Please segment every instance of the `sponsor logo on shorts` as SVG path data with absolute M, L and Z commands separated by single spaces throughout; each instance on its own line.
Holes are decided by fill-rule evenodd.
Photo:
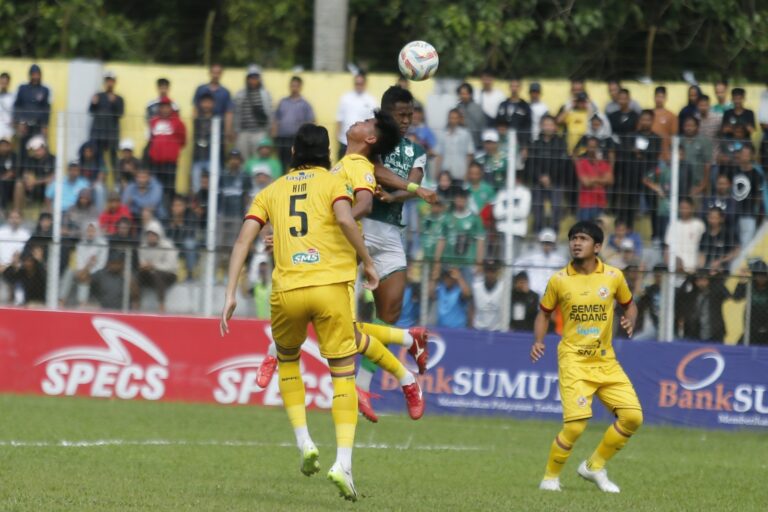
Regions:
M 583 408 L 587 406 L 587 399 L 583 396 L 579 396 L 576 401 L 578 406 L 581 408 Z
M 372 185 L 375 184 L 375 181 L 374 177 L 370 174 L 366 174 L 365 176 L 365 180 L 370 184 Z
M 294 265 L 305 263 L 311 264 L 320 263 L 320 252 L 313 248 L 309 248 L 306 252 L 302 252 L 296 253 L 292 255 L 292 261 Z

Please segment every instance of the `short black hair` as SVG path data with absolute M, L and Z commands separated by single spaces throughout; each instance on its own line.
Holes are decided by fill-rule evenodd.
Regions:
M 709 96 L 705 94 L 701 94 L 698 99 L 697 102 L 706 101 L 710 102 L 710 98 Z
M 549 114 L 545 114 L 541 117 L 540 122 L 540 123 L 544 121 L 545 120 L 550 120 L 554 122 L 556 122 L 556 118 L 553 116 Z
M 310 123 L 306 123 L 300 127 L 295 137 L 293 145 L 293 153 L 290 164 L 290 167 L 294 169 L 306 168 L 315 166 L 322 167 L 326 169 L 330 169 L 330 146 L 328 132 L 325 127 Z
M 740 87 L 736 87 L 731 90 L 731 95 L 734 96 L 746 96 L 745 89 Z
M 683 196 L 679 198 L 679 203 L 681 203 L 685 202 L 692 206 L 694 205 L 694 203 L 693 199 L 689 196 Z
M 7 72 L 3 72 L 1 73 L 0 74 L 0 78 L 4 78 L 10 80 L 10 74 Z
M 464 82 L 456 89 L 457 94 L 461 94 L 462 89 L 466 89 L 469 93 L 471 96 L 473 93 L 473 89 L 472 85 L 466 82 Z
M 619 94 L 625 94 L 629 96 L 631 95 L 629 90 L 625 88 L 621 88 L 619 91 Z
M 641 112 L 640 116 L 646 115 L 650 115 L 652 119 L 653 118 L 655 117 L 654 111 L 650 109 L 643 109 Z
M 157 78 L 156 84 L 158 87 L 163 86 L 170 86 L 170 81 L 166 78 L 159 78 L 158 80 Z
M 720 85 L 728 86 L 729 82 L 727 78 L 722 78 L 716 81 L 715 82 L 715 86 Z
M 198 102 L 202 102 L 204 100 L 208 100 L 215 101 L 214 97 L 210 92 L 206 91 L 201 94 L 198 100 Z
M 388 112 L 392 111 L 397 103 L 413 103 L 414 99 L 410 91 L 399 86 L 395 85 L 389 87 L 383 94 L 381 100 L 381 109 Z
M 685 117 L 684 117 L 682 121 L 683 125 L 684 126 L 686 122 L 690 120 L 694 121 L 697 127 L 700 126 L 700 120 L 696 117 L 692 115 L 690 115 Z
M 654 94 L 658 94 L 661 93 L 665 95 L 667 94 L 667 88 L 664 86 L 657 86 L 655 89 Z
M 602 244 L 604 240 L 604 234 L 601 228 L 593 222 L 589 221 L 580 221 L 573 225 L 568 232 L 568 239 L 570 239 L 577 234 L 584 234 L 592 238 L 596 244 Z
M 298 76 L 292 76 L 290 80 L 290 82 L 297 82 L 300 84 L 304 83 L 303 82 L 302 78 Z
M 455 185 L 451 185 L 450 196 L 454 198 L 458 197 L 467 198 L 470 194 L 469 190 L 458 184 L 453 184 Z
M 377 141 L 372 147 L 369 157 L 372 161 L 376 156 L 384 156 L 391 153 L 399 143 L 401 138 L 399 126 L 394 118 L 388 113 L 382 110 L 375 110 L 374 115 L 376 122 Z

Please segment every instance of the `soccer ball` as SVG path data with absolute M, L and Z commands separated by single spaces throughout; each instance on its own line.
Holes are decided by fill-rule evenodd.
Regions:
M 407 78 L 414 81 L 420 81 L 428 79 L 436 73 L 439 63 L 439 57 L 437 52 L 431 44 L 423 41 L 413 41 L 406 44 L 399 53 L 398 61 L 399 69 L 402 75 Z

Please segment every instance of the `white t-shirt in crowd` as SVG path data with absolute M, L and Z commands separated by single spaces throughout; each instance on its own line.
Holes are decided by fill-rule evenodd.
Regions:
M 490 91 L 485 91 L 481 89 L 476 90 L 474 96 L 474 101 L 480 105 L 484 113 L 490 118 L 495 119 L 497 115 L 500 104 L 506 99 L 505 94 L 495 88 Z
M 346 145 L 346 131 L 356 122 L 371 118 L 374 110 L 378 105 L 375 99 L 369 94 L 365 92 L 359 94 L 354 91 L 346 92 L 341 98 L 337 112 L 336 120 L 341 124 L 341 129 L 337 136 L 337 140 L 341 143 Z
M 676 243 L 675 250 L 675 255 L 681 259 L 686 272 L 691 272 L 695 271 L 698 263 L 698 255 L 700 240 L 706 229 L 704 222 L 698 218 L 692 218 L 688 220 L 679 219 L 674 225 L 670 224 L 665 237 L 665 242 L 667 246 L 671 246 L 673 242 Z
M 530 103 L 529 105 L 531 109 L 531 132 L 532 130 L 531 139 L 532 141 L 538 140 L 539 135 L 540 131 L 540 124 L 541 118 L 549 112 L 547 105 L 540 101 L 535 103 Z
M 0 266 L 8 266 L 12 261 L 13 256 L 16 252 L 21 253 L 25 244 L 31 236 L 28 230 L 23 227 L 20 227 L 14 231 L 10 225 L 5 225 L 0 228 Z
M 514 273 L 525 270 L 529 279 L 530 289 L 535 292 L 541 297 L 543 297 L 548 281 L 553 274 L 567 265 L 568 261 L 565 257 L 556 250 L 546 253 L 540 248 L 523 256 L 514 262 Z
M 494 331 L 500 331 L 505 329 L 502 323 L 503 292 L 504 288 L 502 281 L 498 281 L 494 287 L 490 290 L 486 289 L 484 278 L 480 277 L 472 284 L 474 307 L 474 311 L 473 328 Z

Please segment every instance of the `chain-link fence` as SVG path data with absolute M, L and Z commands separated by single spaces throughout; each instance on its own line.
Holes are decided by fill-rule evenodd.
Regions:
M 600 259 L 624 272 L 641 312 L 635 338 L 669 340 L 677 338 L 768 344 L 768 294 L 764 216 L 766 187 L 757 135 L 737 119 L 734 123 L 703 111 L 682 121 L 662 108 L 637 112 L 625 107 L 603 116 L 578 95 L 553 117 L 532 105 L 504 102 L 496 118 L 474 116 L 470 107 L 434 109 L 428 115 L 445 117 L 445 127 L 438 129 L 418 108 L 409 137 L 427 149 L 426 184 L 438 191 L 438 204 L 408 201 L 403 210 L 403 243 L 409 262 L 399 326 L 428 325 L 499 330 L 531 330 L 548 277 L 569 262 L 567 231 L 578 220 L 596 221 L 606 233 Z M 1 191 L 4 220 L 0 232 L 1 303 L 18 305 L 211 315 L 217 313 L 223 294 L 228 255 L 251 197 L 283 173 L 287 138 L 276 148 L 271 140 L 229 133 L 226 120 L 207 114 L 180 118 L 173 103 L 165 102 L 147 117 L 124 118 L 117 131 L 88 114 L 58 113 L 51 147 L 42 134 L 0 143 L 0 162 L 6 162 Z M 262 241 L 258 241 L 241 282 L 239 314 L 268 318 L 272 260 Z M 359 293 L 360 316 L 375 316 L 371 294 Z

